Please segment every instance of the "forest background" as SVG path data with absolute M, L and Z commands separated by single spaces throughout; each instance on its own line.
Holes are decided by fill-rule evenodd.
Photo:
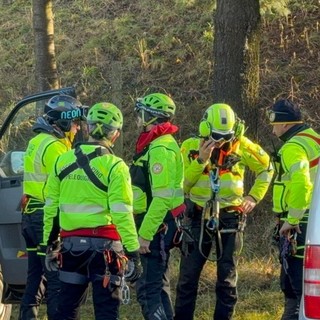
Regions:
M 109 0 L 54 0 L 53 4 L 55 49 L 59 86 L 75 85 L 80 102 L 89 106 L 100 101 L 110 101 L 122 108 L 125 120 L 122 138 L 123 148 L 122 156 L 129 162 L 134 149 L 134 141 L 138 134 L 132 112 L 136 98 L 157 91 L 171 95 L 177 106 L 175 122 L 181 127 L 177 137 L 180 141 L 197 132 L 198 123 L 205 109 L 216 101 L 213 92 L 213 80 L 214 60 L 213 45 L 215 34 L 214 26 L 215 0 L 139 0 L 131 1 Z M 279 1 L 265 0 L 260 2 L 261 24 L 260 43 L 258 97 L 255 112 L 245 118 L 253 130 L 248 130 L 249 137 L 259 143 L 270 153 L 279 142 L 271 133 L 264 112 L 276 99 L 289 97 L 301 105 L 306 120 L 319 132 L 320 88 L 319 84 L 320 68 L 320 12 L 318 0 L 301 0 Z M 235 319 L 279 319 L 282 308 L 282 296 L 279 288 L 278 277 L 279 267 L 276 250 L 271 246 L 273 219 L 271 209 L 271 192 L 249 218 L 245 238 L 245 244 L 240 262 L 239 289 L 240 298 Z M 35 64 L 32 2 L 20 0 L 3 0 L 0 6 L 0 123 L 12 105 L 24 96 L 36 92 L 38 87 L 35 76 Z M 214 302 L 215 264 L 208 263 L 201 279 L 196 315 L 197 320 L 211 319 Z M 134 300 L 131 306 L 121 307 L 122 319 L 141 319 L 138 304 Z M 178 253 L 174 251 L 172 262 L 172 285 L 173 297 L 178 265 Z M 92 307 L 89 301 L 83 311 L 83 318 L 92 319 Z M 238 105 L 232 105 L 236 112 Z

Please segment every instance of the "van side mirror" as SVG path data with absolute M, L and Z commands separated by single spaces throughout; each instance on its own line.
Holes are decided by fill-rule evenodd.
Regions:
M 10 151 L 5 155 L 0 164 L 0 167 L 6 176 L 18 175 L 23 174 L 24 168 L 24 158 L 25 152 L 23 151 Z
M 15 174 L 23 174 L 24 168 L 24 158 L 25 152 L 21 151 L 15 151 L 11 153 L 11 158 L 10 160 L 12 172 Z

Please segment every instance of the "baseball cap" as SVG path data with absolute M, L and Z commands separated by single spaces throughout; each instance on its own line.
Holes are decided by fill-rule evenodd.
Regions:
M 291 123 L 295 124 L 299 123 L 303 123 L 302 119 L 302 115 L 300 110 L 298 106 L 291 101 L 287 99 L 282 99 L 275 102 L 271 109 L 267 110 L 267 114 L 270 121 L 270 124 L 284 124 Z

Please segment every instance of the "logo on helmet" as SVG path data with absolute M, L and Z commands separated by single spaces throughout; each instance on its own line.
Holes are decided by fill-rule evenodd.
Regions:
M 70 111 L 65 111 L 61 112 L 61 119 L 70 120 L 83 117 L 82 111 L 79 107 L 78 109 L 68 110 Z

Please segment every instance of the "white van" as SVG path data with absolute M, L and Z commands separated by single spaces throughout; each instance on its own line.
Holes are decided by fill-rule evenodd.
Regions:
M 313 191 L 311 207 L 310 206 L 309 218 L 306 237 L 306 243 L 304 265 L 303 294 L 300 307 L 299 320 L 309 320 L 320 319 L 320 169 L 318 169 Z

